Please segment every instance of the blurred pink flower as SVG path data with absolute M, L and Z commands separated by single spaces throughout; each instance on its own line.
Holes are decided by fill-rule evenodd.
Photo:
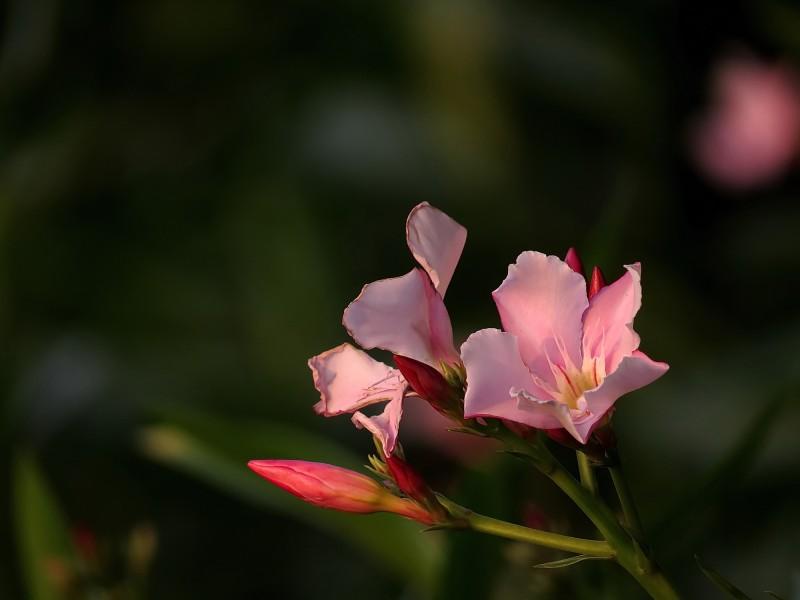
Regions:
M 360 294 L 344 311 L 343 323 L 353 339 L 364 349 L 380 348 L 429 366 L 441 373 L 447 366 L 461 364 L 453 342 L 452 328 L 443 298 L 459 259 L 466 240 L 466 230 L 443 212 L 424 202 L 411 209 L 406 225 L 406 239 L 412 254 L 421 266 L 400 277 L 381 280 L 365 285 Z M 354 412 L 353 421 L 357 426 L 366 428 L 379 439 L 387 456 L 393 451 L 402 413 L 402 400 L 409 390 L 409 384 L 399 370 L 384 365 L 350 344 L 343 344 L 309 359 L 315 385 L 321 396 L 314 409 L 325 417 Z M 367 417 L 359 409 L 385 400 L 387 406 L 379 416 Z
M 433 409 L 429 403 L 414 397 L 404 399 L 403 421 L 405 425 L 404 439 L 408 443 L 422 445 L 461 463 L 473 467 L 479 463 L 496 456 L 500 448 L 498 442 L 492 438 L 469 435 L 456 431 L 451 431 L 454 425 L 452 420 Z
M 690 131 L 690 150 L 700 169 L 710 178 L 722 186 L 739 189 L 751 188 L 770 182 L 782 174 L 794 159 L 800 146 L 800 89 L 795 73 L 786 66 L 765 64 L 753 58 L 740 56 L 726 59 L 718 65 L 712 79 L 712 104 L 705 115 L 696 122 Z
M 522 253 L 509 269 L 508 276 L 493 295 L 505 331 L 485 329 L 472 334 L 460 349 L 468 377 L 464 417 L 495 417 L 541 429 L 563 428 L 584 445 L 593 428 L 620 396 L 649 384 L 667 371 L 669 365 L 654 361 L 638 350 L 640 339 L 633 329 L 633 320 L 641 305 L 640 264 L 626 266 L 627 272 L 615 282 L 600 289 L 589 300 L 585 278 L 559 258 L 529 251 Z
M 356 472 L 329 464 L 296 460 L 253 460 L 248 463 L 249 468 L 260 476 L 304 501 L 317 506 L 346 512 L 361 513 L 388 512 L 398 514 L 425 524 L 433 524 L 433 519 L 429 512 L 414 501 L 395 496 L 375 480 Z

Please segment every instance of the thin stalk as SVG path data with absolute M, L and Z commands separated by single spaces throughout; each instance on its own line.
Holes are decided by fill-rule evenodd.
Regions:
M 597 481 L 593 467 L 587 455 L 579 450 L 576 450 L 576 454 L 581 484 L 594 495 L 596 496 L 598 493 Z
M 574 478 L 555 458 L 540 439 L 527 443 L 509 432 L 498 429 L 492 432 L 493 436 L 505 443 L 514 454 L 525 456 L 546 476 L 571 498 L 593 523 L 615 552 L 617 561 L 655 600 L 678 600 L 679 596 L 658 566 L 643 550 L 641 545 L 620 525 L 611 509 L 600 498 L 593 495 Z
M 641 521 L 637 510 L 628 484 L 623 474 L 621 465 L 618 463 L 609 467 L 610 474 L 620 502 L 620 506 L 627 526 L 632 535 L 641 543 L 644 539 L 644 533 Z
M 573 537 L 546 531 L 525 527 L 479 514 L 460 506 L 441 496 L 437 496 L 439 500 L 457 521 L 457 526 L 464 527 L 487 534 L 512 540 L 526 542 L 568 552 L 604 558 L 611 558 L 615 557 L 615 552 L 607 542 L 600 540 L 593 540 Z
M 598 498 L 592 495 L 573 478 L 571 474 L 553 458 L 553 463 L 546 475 L 572 499 L 592 521 L 617 554 L 616 558 L 620 565 L 627 570 L 652 597 L 658 600 L 677 600 L 679 596 L 659 568 L 643 550 L 640 544 L 629 535 L 619 524 L 608 506 Z
M 546 531 L 533 529 L 491 518 L 483 515 L 474 514 L 468 518 L 469 527 L 473 530 L 509 539 L 525 542 L 578 554 L 610 558 L 614 557 L 615 552 L 606 541 L 571 537 Z

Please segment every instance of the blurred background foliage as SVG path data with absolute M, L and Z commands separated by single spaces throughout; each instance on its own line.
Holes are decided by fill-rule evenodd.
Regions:
M 469 228 L 467 247 L 447 297 L 458 343 L 475 329 L 499 324 L 489 295 L 520 250 L 535 249 L 560 256 L 572 244 L 613 278 L 635 259 L 644 264 L 644 305 L 636 324 L 648 354 L 673 366 L 664 380 L 621 401 L 616 419 L 623 457 L 658 555 L 689 598 L 715 594 L 691 559 L 695 552 L 746 590 L 800 597 L 799 376 L 800 182 L 794 161 L 769 180 L 742 190 L 708 178 L 691 159 L 687 132 L 708 104 L 714 67 L 732 51 L 791 66 L 800 62 L 800 7 L 787 0 L 709 3 L 622 0 L 608 3 L 440 0 L 393 3 L 339 2 L 10 0 L 0 3 L 0 466 L 6 494 L 0 495 L 0 598 L 343 598 L 640 598 L 619 569 L 592 561 L 557 571 L 536 572 L 530 566 L 559 556 L 538 549 L 464 534 L 419 533 L 420 526 L 385 516 L 356 517 L 312 509 L 260 481 L 244 467 L 247 458 L 299 457 L 359 467 L 372 444 L 344 418 L 318 419 L 306 358 L 345 340 L 340 313 L 365 282 L 406 272 L 413 264 L 403 240 L 403 221 L 412 205 L 427 199 Z M 407 423 L 401 434 L 410 460 L 460 503 L 509 520 L 534 519 L 564 533 L 593 535 L 555 489 L 507 457 L 451 451 L 433 434 Z

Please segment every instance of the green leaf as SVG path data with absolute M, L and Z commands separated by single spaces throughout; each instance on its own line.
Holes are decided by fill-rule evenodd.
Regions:
M 361 550 L 379 565 L 424 591 L 429 591 L 434 583 L 441 552 L 436 539 L 422 534 L 422 526 L 394 515 L 351 515 L 314 507 L 265 482 L 250 471 L 246 465 L 248 460 L 268 457 L 319 460 L 358 470 L 361 460 L 344 449 L 301 430 L 269 423 L 236 423 L 197 413 L 173 413 L 171 423 L 146 427 L 140 431 L 139 444 L 144 454 L 153 460 L 192 476 L 253 505 L 290 516 L 347 541 Z
M 764 591 L 764 593 L 770 596 L 771 596 L 777 600 L 784 600 L 784 599 L 774 592 L 770 591 L 766 590 L 768 591 Z
M 56 600 L 65 597 L 65 591 L 59 587 L 56 571 L 62 569 L 66 571 L 71 570 L 75 564 L 74 550 L 70 541 L 69 531 L 56 501 L 50 491 L 42 474 L 33 458 L 27 454 L 19 454 L 15 460 L 13 470 L 14 511 L 16 531 L 24 579 L 31 600 Z
M 719 588 L 728 594 L 729 596 L 738 600 L 752 600 L 749 596 L 726 579 L 722 575 L 712 568 L 704 564 L 698 555 L 695 555 L 695 559 L 703 574 Z
M 554 569 L 566 567 L 588 560 L 610 560 L 610 558 L 590 555 L 575 555 L 563 559 L 534 565 L 534 568 L 547 569 Z
M 284 424 L 257 420 L 237 420 L 194 409 L 174 407 L 160 407 L 155 411 L 159 422 L 181 428 L 207 443 L 224 449 L 244 461 L 265 458 L 286 458 L 324 462 L 359 471 L 364 463 L 363 458 L 337 443 L 301 428 Z

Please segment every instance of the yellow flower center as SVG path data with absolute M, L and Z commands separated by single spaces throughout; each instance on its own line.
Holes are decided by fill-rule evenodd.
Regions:
M 594 358 L 585 355 L 580 369 L 575 365 L 562 344 L 558 342 L 557 346 L 561 357 L 561 361 L 555 362 L 547 356 L 550 369 L 555 381 L 555 387 L 539 378 L 535 378 L 538 385 L 545 391 L 551 395 L 553 399 L 567 405 L 571 410 L 582 411 L 586 409 L 586 403 L 582 401 L 584 393 L 599 386 L 606 376 L 604 358 L 600 357 Z

